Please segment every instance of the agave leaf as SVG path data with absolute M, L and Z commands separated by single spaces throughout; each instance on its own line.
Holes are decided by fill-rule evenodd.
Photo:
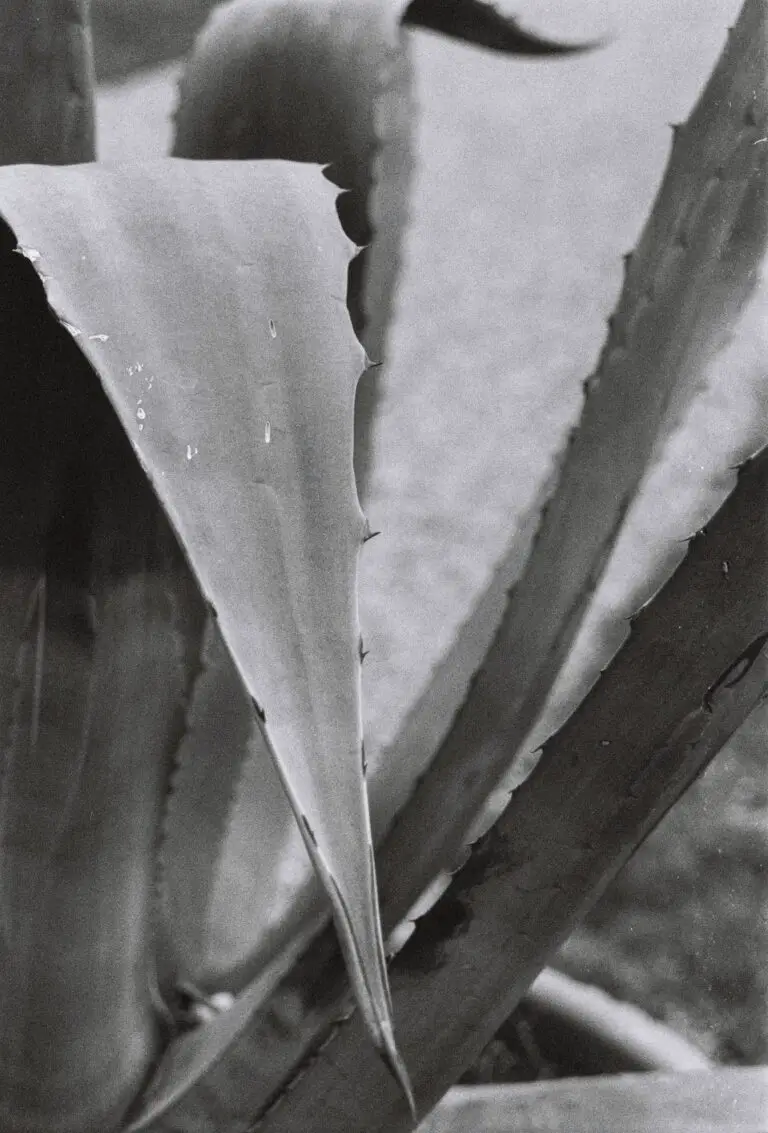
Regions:
M 667 171 L 636 250 L 628 257 L 623 290 L 595 373 L 586 381 L 583 413 L 564 453 L 555 491 L 544 509 L 525 571 L 511 592 L 497 634 L 444 743 L 391 827 L 381 853 L 380 889 L 389 924 L 403 917 L 439 869 L 454 869 L 473 821 L 539 716 L 585 615 L 656 446 L 694 393 L 714 355 L 722 348 L 753 296 L 766 242 L 766 154 L 758 140 L 765 134 L 767 97 L 764 6 L 748 4 L 688 122 L 676 129 Z
M 476 843 L 447 892 L 421 920 L 391 968 L 393 995 L 409 1067 L 414 1067 L 419 1112 L 425 1112 L 474 1060 L 550 956 L 657 822 L 768 692 L 768 613 L 765 598 L 768 448 L 741 469 L 735 489 L 710 524 L 692 539 L 687 557 L 658 595 L 635 617 L 630 638 L 568 723 L 548 742 L 536 770 L 514 794 L 499 822 Z M 222 1133 L 248 1126 L 278 1131 L 312 1128 L 320 1099 L 334 1098 L 321 1120 L 335 1133 L 356 1129 L 403 1130 L 410 1128 L 406 1112 L 372 1058 L 361 1047 L 360 1020 L 353 1016 L 339 1023 L 338 1002 L 330 1002 L 340 986 L 338 966 L 323 956 L 302 1010 L 290 1009 L 291 980 L 260 1010 L 196 1085 L 164 1116 L 158 1104 L 148 1128 L 166 1133 Z M 303 975 L 312 974 L 311 952 L 307 952 Z M 326 1057 L 310 1057 L 321 1045 Z
M 634 619 L 630 638 L 567 724 L 549 741 L 534 772 L 516 792 L 498 823 L 476 843 L 447 891 L 421 920 L 391 967 L 393 999 L 420 1112 L 428 1111 L 476 1058 L 547 961 L 645 837 L 757 705 L 768 697 L 768 610 L 764 585 L 768 564 L 768 448 L 741 469 L 734 491 L 704 531 L 693 538 L 686 559 L 662 590 Z M 352 1016 L 324 1035 L 323 1057 L 304 1061 L 282 1092 L 247 1110 L 252 1127 L 283 1133 L 310 1128 L 321 1098 L 333 1098 L 322 1124 L 334 1133 L 361 1129 L 403 1133 L 411 1127 L 401 1101 L 361 1043 L 360 1020 Z M 213 1075 L 186 1104 L 213 1112 Z M 270 1061 L 270 1049 L 254 1043 L 249 1056 L 262 1067 Z M 183 1122 L 157 1128 L 184 1129 Z M 204 1128 L 237 1128 L 223 1123 Z M 242 1038 L 238 1057 L 246 1058 Z
M 5 366 L 0 475 L 0 584 L 3 627 L 0 676 L 2 771 L 0 791 L 0 1130 L 16 1133 L 100 1133 L 113 1128 L 133 1101 L 160 1049 L 160 1027 L 152 976 L 153 934 L 151 907 L 158 824 L 188 676 L 179 643 L 191 634 L 199 599 L 170 529 L 93 374 L 65 330 L 46 312 L 42 289 L 30 265 L 12 251 L 14 241 L 2 227 L 0 329 Z
M 335 191 L 316 169 L 280 164 L 264 165 L 164 162 L 137 167 L 10 168 L 0 172 L 0 207 L 45 283 L 49 301 L 94 367 L 182 545 L 238 669 L 296 815 L 303 838 L 330 898 L 357 997 L 378 1047 L 406 1083 L 394 1046 L 377 904 L 361 745 L 359 628 L 356 601 L 356 559 L 367 529 L 353 485 L 351 422 L 354 392 L 364 355 L 352 331 L 342 295 L 351 247 L 334 220 Z
M 292 160 L 331 162 L 330 176 L 348 192 L 339 200 L 340 215 L 348 236 L 365 247 L 351 264 L 348 297 L 352 318 L 370 359 L 379 363 L 385 356 L 407 224 L 417 110 L 408 38 L 401 25 L 422 26 L 506 53 L 541 55 L 564 52 L 571 48 L 529 35 L 490 5 L 471 0 L 443 4 L 356 0 L 236 0 L 218 7 L 199 36 L 181 81 L 173 153 L 186 159 L 287 158 Z M 274 842 L 266 843 L 263 824 L 252 824 L 258 838 L 259 871 L 250 874 L 254 889 L 248 907 L 258 909 L 268 897 L 283 931 L 272 931 L 269 926 L 229 917 L 230 941 L 243 962 L 228 968 L 221 953 L 210 957 L 209 980 L 239 989 L 290 941 L 297 923 L 317 914 L 318 889 L 305 867 L 303 852 L 288 845 L 292 832 L 274 784 L 258 780 L 258 801 L 242 783 L 241 803 L 267 809 L 272 798 Z M 358 384 L 355 417 L 355 463 L 359 491 L 365 495 L 370 468 L 372 427 L 382 370 L 372 365 Z M 223 908 L 229 896 L 225 883 L 229 871 L 206 853 L 182 865 L 189 876 L 187 888 L 200 894 L 189 910 L 190 921 L 214 904 Z M 223 845 L 231 814 L 221 810 L 219 833 L 210 821 L 210 845 Z M 184 809 L 183 797 L 178 798 L 177 814 Z
M 443 35 L 498 52 L 533 57 L 567 54 L 584 51 L 597 44 L 581 43 L 567 43 L 546 37 L 525 29 L 519 20 L 500 11 L 497 5 L 486 0 L 408 0 L 403 15 L 403 23 L 437 32 Z
M 327 905 L 261 730 L 254 726 L 251 702 L 214 619 L 209 618 L 198 675 L 190 698 L 186 729 L 175 757 L 175 767 L 164 816 L 160 861 L 163 936 L 162 983 L 170 995 L 183 984 L 208 994 L 222 988 L 238 991 L 285 949 L 287 939 L 318 917 L 327 918 Z
M 715 181 L 722 187 L 710 198 L 706 216 L 699 215 L 703 235 L 695 256 L 681 263 L 681 249 L 676 247 L 673 262 L 679 268 L 666 279 L 670 323 L 682 311 L 680 327 L 666 326 L 671 342 L 683 343 L 689 330 L 690 353 L 677 359 L 683 389 L 692 387 L 742 305 L 750 298 L 765 240 L 765 158 L 760 156 L 761 119 L 764 75 L 764 7 L 749 5 L 691 122 L 679 136 L 662 200 L 667 202 L 666 235 L 674 234 L 675 204 L 688 223 L 701 203 L 701 179 L 708 180 L 707 167 L 724 167 Z M 281 1088 L 331 1033 L 343 1006 L 343 988 L 332 958 L 332 943 L 327 933 L 317 939 L 288 976 L 252 1018 L 233 1047 L 211 1069 L 161 1127 L 182 1130 L 192 1114 L 209 1113 L 211 1128 L 224 1129 L 237 1112 L 253 1115 L 279 1095 Z M 394 925 L 407 911 L 427 880 L 445 864 L 444 846 L 439 846 L 440 829 L 455 804 L 440 804 L 453 790 L 450 775 L 434 793 L 434 809 L 422 811 L 419 837 L 405 856 L 399 843 L 397 824 L 384 843 L 383 868 L 392 882 L 383 909 L 385 929 Z M 644 381 L 660 383 L 648 392 L 640 382 L 631 388 L 636 403 L 646 403 L 638 421 L 638 445 L 612 449 L 603 436 L 604 451 L 616 459 L 616 470 L 585 481 L 598 446 L 592 436 L 571 469 L 573 485 L 593 492 L 620 491 L 610 477 L 640 478 L 638 469 L 631 473 L 622 465 L 646 446 L 649 451 L 664 415 L 667 392 L 651 365 L 637 366 Z M 504 581 L 519 574 L 521 546 L 516 542 L 495 575 L 476 623 L 471 616 L 457 639 L 457 666 L 477 653 L 477 638 L 489 635 L 488 617 L 500 616 L 505 604 Z M 519 721 L 512 715 L 509 732 L 503 731 L 503 712 L 476 715 L 480 736 L 495 731 L 497 749 L 511 762 L 519 745 Z M 644 351 L 663 350 L 654 337 L 660 324 L 653 321 L 643 327 Z M 625 317 L 648 316 L 648 301 L 636 306 L 637 293 L 628 292 Z M 438 703 L 449 704 L 451 692 L 446 671 L 436 672 Z M 651 264 L 665 232 L 655 232 L 651 221 L 646 251 Z M 596 406 L 609 406 L 608 421 L 622 410 L 620 390 L 611 401 L 606 392 Z M 438 853 L 421 855 L 421 848 L 432 840 L 433 829 L 437 831 Z M 543 597 L 531 614 L 549 616 L 549 607 Z M 595 581 L 588 571 L 582 600 L 587 601 Z M 584 588 L 585 582 L 562 571 L 563 581 Z M 474 743 L 465 742 L 462 750 L 465 761 L 477 750 Z M 574 551 L 579 547 L 583 533 L 570 527 Z M 397 759 L 398 740 L 388 749 L 387 760 Z M 565 642 L 570 642 L 575 626 L 565 623 Z M 239 1066 L 255 1067 L 248 1078 L 237 1071 Z M 721 255 L 712 258 L 709 238 L 713 239 Z M 603 517 L 611 533 L 617 515 Z M 212 1065 L 217 1058 L 213 1041 L 208 1054 Z M 451 847 L 449 857 L 463 844 L 460 836 Z M 403 743 L 414 734 L 406 721 Z M 530 676 L 524 668 L 512 674 L 519 679 Z M 689 281 L 685 268 L 702 272 Z M 707 157 L 703 174 L 699 169 L 703 149 Z M 509 671 L 499 662 L 500 681 Z M 347 1047 L 342 1066 L 351 1068 Z M 459 698 L 466 693 L 464 681 L 456 691 Z M 764 292 L 757 292 L 755 303 L 764 302 Z M 553 561 L 553 569 L 564 562 L 562 555 Z M 432 752 L 420 753 L 424 766 Z M 537 829 L 551 829 L 545 819 Z M 443 990 L 440 995 L 452 997 L 454 992 Z M 470 684 L 469 704 L 475 692 Z M 600 393 L 592 389 L 593 402 Z
M 159 880 L 163 925 L 162 985 L 167 994 L 184 982 L 203 989 L 206 982 L 205 959 L 208 953 L 207 935 L 212 923 L 209 891 L 197 892 L 201 871 L 193 865 L 202 847 L 215 846 L 230 814 L 241 767 L 255 736 L 262 733 L 254 726 L 252 705 L 214 619 L 209 617 L 199 663 L 199 670 L 192 688 L 184 732 L 175 757 L 175 766 L 163 818 Z M 288 802 L 278 779 L 276 798 L 294 822 Z M 259 826 L 261 816 L 252 813 L 251 820 Z M 262 750 L 271 764 L 270 756 L 262 742 Z
M 412 167 L 411 124 L 415 117 L 410 60 L 400 24 L 403 3 L 372 4 L 359 0 L 235 0 L 216 9 L 199 36 L 181 80 L 173 152 L 177 156 L 202 159 L 273 158 L 330 163 L 333 180 L 347 192 L 338 205 L 346 234 L 358 245 L 374 243 L 351 264 L 349 303 L 353 322 L 372 361 L 380 362 L 384 354 L 386 331 L 391 315 L 407 217 L 407 201 Z M 368 371 L 360 382 L 356 415 L 356 465 L 362 493 L 367 472 L 367 437 L 374 400 L 374 371 Z
M 335 0 L 255 3 L 237 1 L 217 8 L 199 38 L 181 81 L 173 153 L 184 158 L 285 158 L 304 161 L 333 161 L 332 178 L 348 191 L 338 202 L 346 234 L 359 245 L 370 243 L 369 196 L 376 162 L 375 193 L 370 209 L 378 218 L 375 242 L 350 264 L 350 291 L 342 284 L 337 291 L 340 303 L 347 294 L 353 321 L 371 358 L 380 360 L 398 272 L 412 163 L 410 129 L 414 111 L 409 57 L 395 7 Z M 220 950 L 211 950 L 207 965 L 211 981 L 239 990 L 290 941 L 297 917 L 316 919 L 321 894 L 295 836 L 273 776 L 244 778 L 240 792 L 241 809 L 270 814 L 269 825 L 237 823 L 237 814 L 221 814 L 220 830 L 211 829 L 210 850 L 182 867 L 193 872 L 202 905 L 190 907 L 189 920 L 205 915 L 205 906 L 223 908 L 233 897 L 233 880 L 242 891 L 246 878 L 217 860 L 216 847 L 235 846 L 232 823 L 238 826 L 240 859 L 248 856 L 259 863 L 247 880 L 252 892 L 245 908 L 254 916 L 227 916 L 231 965 Z M 361 378 L 356 395 L 355 455 L 358 484 L 363 492 L 367 474 L 368 432 L 376 397 L 377 369 L 369 368 Z M 209 750 L 209 761 L 216 762 L 216 749 Z M 269 906 L 271 925 L 261 911 Z M 286 885 L 286 873 L 296 880 Z

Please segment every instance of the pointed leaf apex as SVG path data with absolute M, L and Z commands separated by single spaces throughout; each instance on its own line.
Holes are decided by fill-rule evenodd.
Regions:
M 419 1122 L 413 1090 L 408 1072 L 403 1059 L 397 1047 L 391 1025 L 387 1023 L 381 1025 L 381 1045 L 376 1044 L 378 1051 L 388 1070 L 398 1084 L 407 1103 L 415 1126 Z

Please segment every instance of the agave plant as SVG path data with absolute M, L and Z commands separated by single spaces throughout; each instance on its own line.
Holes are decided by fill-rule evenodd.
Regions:
M 407 207 L 413 109 L 404 21 L 505 52 L 555 54 L 571 48 L 530 35 L 479 0 L 226 4 L 203 33 L 182 82 L 174 160 L 106 167 L 95 163 L 87 2 L 13 0 L 0 16 L 4 60 L 0 203 L 0 338 L 7 371 L 0 468 L 2 596 L 0 862 L 1 934 L 0 1129 L 15 1133 L 73 1130 L 405 1129 L 432 1107 L 474 1058 L 602 887 L 766 692 L 765 452 L 744 463 L 732 491 L 672 577 L 635 619 L 626 644 L 490 829 L 466 851 L 484 804 L 544 707 L 672 406 L 680 407 L 717 347 L 765 297 L 759 281 L 766 248 L 766 2 L 748 0 L 692 117 L 678 131 L 664 182 L 627 274 L 598 368 L 586 383 L 584 409 L 545 507 L 525 525 L 512 517 L 510 553 L 432 680 L 427 699 L 445 713 L 444 738 L 412 759 L 419 704 L 387 754 L 411 785 L 404 805 L 365 764 L 356 563 L 370 530 L 358 503 L 352 455 L 365 476 L 377 367 L 384 357 Z M 428 886 L 466 860 L 387 970 L 382 936 L 403 923 Z

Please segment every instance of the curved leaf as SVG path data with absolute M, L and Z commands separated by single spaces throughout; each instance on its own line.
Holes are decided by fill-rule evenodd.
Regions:
M 0 207 L 46 285 L 49 301 L 92 363 L 193 567 L 197 580 L 232 655 L 299 822 L 302 836 L 331 901 L 353 984 L 375 1042 L 408 1090 L 393 1039 L 377 904 L 361 746 L 360 665 L 356 589 L 357 556 L 367 530 L 354 487 L 351 425 L 354 391 L 364 358 L 341 300 L 351 247 L 334 217 L 335 191 L 313 167 L 167 162 L 135 167 L 12 168 L 0 171 Z
M 183 75 L 175 118 L 174 155 L 196 159 L 273 158 L 331 163 L 330 176 L 349 193 L 338 204 L 346 233 L 358 244 L 369 245 L 351 265 L 349 301 L 353 320 L 370 358 L 377 363 L 384 360 L 408 219 L 408 198 L 414 161 L 413 133 L 417 119 L 409 45 L 402 25 L 427 28 L 505 54 L 524 56 L 558 55 L 584 50 L 584 45 L 561 44 L 524 31 L 516 21 L 482 0 L 381 0 L 231 0 L 217 8 L 200 34 Z M 360 383 L 356 416 L 356 468 L 362 493 L 369 473 L 372 419 L 377 399 L 376 374 L 368 372 Z
M 594 433 L 582 439 L 583 448 L 571 453 L 571 491 L 584 491 L 597 519 L 593 533 L 606 535 L 610 543 L 616 508 L 600 517 L 593 495 L 617 493 L 617 478 L 637 482 L 641 468 L 626 466 L 651 449 L 673 378 L 683 378 L 681 388 L 688 390 L 718 341 L 754 288 L 756 264 L 765 245 L 765 159 L 760 143 L 763 90 L 759 88 L 757 103 L 751 97 L 764 76 L 764 3 L 750 4 L 697 114 L 698 125 L 685 128 L 673 152 L 672 165 L 662 198 L 664 222 L 657 231 L 655 215 L 644 238 L 644 254 L 636 260 L 634 281 L 622 306 L 621 324 L 632 324 L 639 337 L 635 355 L 628 351 L 614 360 L 634 365 L 649 389 L 638 379 L 632 387 L 633 399 L 621 398 L 610 388 L 599 391 L 597 380 L 590 381 Z M 325 1085 L 334 1075 L 326 1058 L 312 1064 L 312 1055 L 331 1035 L 343 1004 L 343 989 L 332 959 L 333 945 L 327 933 L 316 939 L 298 964 L 251 1021 L 231 1050 L 168 1119 L 162 1127 L 184 1129 L 184 1115 L 207 1110 L 212 1128 L 227 1129 L 226 1119 L 238 1112 L 265 1113 L 283 1089 L 297 1070 L 322 1083 L 315 1096 L 325 1096 Z M 464 762 L 453 765 L 457 775 L 446 775 L 441 788 L 435 790 L 430 822 L 417 824 L 418 808 L 412 808 L 414 838 L 405 854 L 396 833 L 385 843 L 385 853 L 398 868 L 391 868 L 385 855 L 384 862 L 392 882 L 390 906 L 384 905 L 385 923 L 396 923 L 417 896 L 426 874 L 443 860 L 440 852 L 433 858 L 419 858 L 420 849 L 436 831 L 438 845 L 447 810 L 439 804 L 460 779 L 474 746 L 466 740 L 453 749 L 464 756 Z M 478 737 L 494 734 L 497 750 L 511 760 L 519 743 L 518 724 L 513 713 L 508 734 L 502 732 L 503 711 L 490 712 L 475 704 Z M 594 580 L 590 569 L 576 576 L 562 571 L 563 551 L 548 561 L 539 546 L 539 567 L 546 565 L 562 577 L 563 597 L 576 595 L 576 604 L 587 601 Z M 505 602 L 503 578 L 512 579 L 519 568 L 520 547 L 511 547 L 509 560 L 502 565 L 488 594 L 495 618 L 501 615 Z M 695 754 L 706 760 L 738 717 L 729 713 L 706 733 Z M 476 652 L 473 629 L 487 638 L 488 620 L 479 614 L 476 627 L 471 617 L 457 642 L 460 652 Z M 661 310 L 647 300 L 639 304 L 645 289 L 638 284 L 645 269 L 661 286 L 666 303 Z M 529 615 L 559 619 L 551 604 L 530 594 Z M 503 709 L 510 667 L 502 658 L 497 666 L 500 704 Z M 632 445 L 611 445 L 616 414 L 623 422 Z M 747 711 L 761 687 L 756 668 L 756 683 L 744 691 L 738 711 Z M 341 1075 L 357 1064 L 352 1053 L 356 1039 L 344 1044 Z M 698 226 L 689 258 L 682 255 L 690 223 Z M 283 1022 L 293 997 L 304 1006 L 288 1026 Z M 674 364 L 669 373 L 655 372 L 652 361 L 667 356 Z M 424 1036 L 430 1024 L 420 1019 L 421 1032 L 411 1051 L 432 1045 Z M 633 434 L 627 409 L 640 404 L 644 406 Z M 441 907 L 446 935 L 453 924 L 450 900 Z M 247 1081 L 234 1070 L 239 1064 L 259 1065 Z M 610 474 L 601 470 L 595 454 L 617 461 Z M 582 532 L 572 530 L 574 556 L 582 549 Z M 567 620 L 555 628 L 569 640 L 573 627 Z M 675 214 L 685 223 L 680 242 L 676 242 Z M 414 1017 L 425 1008 L 425 999 L 414 996 Z M 532 680 L 524 666 L 513 674 L 517 680 Z M 455 998 L 447 980 L 440 994 L 447 1000 Z M 558 531 L 549 515 L 545 521 L 552 538 Z M 604 434 L 594 427 L 602 406 Z M 701 185 L 714 181 L 714 199 Z M 472 784 L 462 784 L 460 806 Z M 655 266 L 657 255 L 664 259 L 664 273 Z M 595 570 L 600 569 L 602 554 L 591 560 Z M 721 166 L 719 175 L 712 180 L 710 167 Z M 703 163 L 693 157 L 703 150 L 708 159 Z M 445 1047 L 452 1049 L 460 1024 Z M 370 1098 L 378 1091 L 380 1083 L 371 1083 Z M 664 257 L 671 241 L 671 266 Z M 709 204 L 706 211 L 699 208 L 702 196 Z M 445 675 L 437 673 L 437 682 L 448 683 Z M 355 1074 L 351 1074 L 350 1089 L 356 1089 Z M 436 1012 L 440 1006 L 438 995 L 432 1002 Z M 465 1000 L 470 1003 L 473 994 L 468 988 Z M 680 212 L 673 203 L 688 205 Z M 710 318 L 719 303 L 718 318 Z M 722 97 L 730 85 L 731 98 Z M 658 328 L 667 335 L 666 347 Z M 760 630 L 751 625 L 743 633 Z M 569 515 L 562 519 L 567 532 Z M 519 644 L 511 634 L 512 649 Z M 602 446 L 594 442 L 602 435 Z
M 455 0 L 451 3 L 348 0 L 234 0 L 218 7 L 199 36 L 181 81 L 173 153 L 186 158 L 281 158 L 332 163 L 329 174 L 347 192 L 339 199 L 339 212 L 348 236 L 365 247 L 351 264 L 348 297 L 352 318 L 370 358 L 379 363 L 385 356 L 408 218 L 417 110 L 408 36 L 400 25 L 422 26 L 512 55 L 563 53 L 571 48 L 529 34 L 490 5 L 476 0 Z M 266 940 L 260 932 L 251 957 L 232 971 L 219 971 L 224 985 L 240 988 L 290 935 L 300 901 L 311 906 L 313 883 L 306 875 L 296 894 L 279 883 L 286 832 L 276 824 L 272 851 L 260 840 L 262 860 L 252 904 L 257 905 L 269 894 L 288 913 L 282 938 Z M 372 425 L 381 382 L 381 370 L 371 366 L 358 384 L 355 418 L 355 466 L 361 494 L 365 494 L 370 469 Z M 204 858 L 197 868 L 197 886 L 202 895 L 206 884 Z M 301 858 L 289 852 L 294 878 L 301 872 Z M 209 876 L 208 885 L 215 891 L 221 889 L 220 875 Z M 256 926 L 242 925 L 243 938 L 253 937 Z
M 485 0 L 410 0 L 405 8 L 404 23 L 438 32 L 443 35 L 498 52 L 533 57 L 569 54 L 583 51 L 594 45 L 587 43 L 567 43 L 542 36 L 532 31 L 527 31 L 516 18 L 506 15 L 494 4 Z
M 185 729 L 175 756 L 175 766 L 163 817 L 159 882 L 163 931 L 163 953 L 160 958 L 162 986 L 168 995 L 183 982 L 203 988 L 206 982 L 205 960 L 212 920 L 209 891 L 199 892 L 200 870 L 192 864 L 206 847 L 216 846 L 232 810 L 242 763 L 250 756 L 253 733 L 262 736 L 254 724 L 251 703 L 214 619 L 209 617 L 185 722 Z M 278 780 L 275 800 L 281 815 L 284 809 L 295 827 L 288 802 Z M 256 826 L 261 826 L 261 815 L 253 814 L 249 817 Z M 271 760 L 262 741 L 261 750 L 271 765 Z M 238 915 L 233 905 L 230 916 Z
M 421 1110 L 429 1110 L 477 1057 L 539 971 L 645 837 L 758 704 L 768 697 L 768 611 L 764 589 L 768 562 L 768 448 L 741 468 L 735 488 L 705 531 L 692 538 L 687 557 L 663 589 L 635 617 L 629 639 L 564 728 L 550 739 L 534 772 L 516 792 L 496 825 L 473 845 L 469 859 L 435 905 L 420 921 L 392 966 L 392 988 L 403 1041 Z M 280 1094 L 262 1095 L 263 1108 L 249 1107 L 251 1124 L 274 1133 L 290 1133 L 310 1127 L 320 1098 L 333 1098 L 333 1109 L 323 1126 L 336 1133 L 361 1129 L 401 1133 L 411 1128 L 402 1103 L 360 1042 L 360 1020 L 353 1016 L 323 1035 L 323 1057 L 305 1060 Z M 254 1027 L 250 1057 L 266 1077 L 277 1045 L 258 1042 Z M 195 1101 L 203 1112 L 215 1093 L 214 1080 L 202 1081 Z M 239 1058 L 245 1058 L 245 1036 L 240 1038 Z M 295 1034 L 290 1037 L 294 1058 L 299 1044 Z
M 69 336 L 46 311 L 42 289 L 29 263 L 12 251 L 14 241 L 3 224 L 0 260 L 0 347 L 5 362 L 0 452 L 0 611 L 0 705 L 2 709 L 0 819 L 0 1128 L 6 1133 L 100 1133 L 113 1128 L 133 1100 L 160 1048 L 158 1005 L 153 994 L 151 897 L 155 868 L 157 828 L 188 675 L 179 643 L 192 634 L 199 597 L 166 521 L 92 372 Z
M 584 410 L 563 454 L 556 486 L 545 508 L 524 572 L 508 595 L 505 612 L 482 666 L 477 670 L 445 741 L 392 825 L 381 853 L 380 882 L 383 906 L 395 922 L 405 915 L 441 867 L 450 871 L 460 857 L 472 823 L 537 720 L 582 623 L 654 451 L 754 297 L 768 232 L 766 153 L 760 141 L 765 132 L 768 92 L 766 81 L 765 7 L 759 2 L 747 6 L 687 123 L 676 128 L 667 170 L 635 251 L 626 257 L 624 286 L 595 372 L 585 382 Z
M 235 0 L 216 9 L 200 35 L 181 80 L 179 104 L 175 116 L 174 155 L 196 159 L 273 158 L 331 163 L 330 176 L 347 192 L 338 205 L 346 234 L 358 245 L 372 244 L 351 263 L 349 301 L 353 322 L 371 359 L 382 360 L 400 264 L 412 163 L 411 128 L 415 115 L 409 54 L 399 25 L 403 3 L 370 4 L 359 0 Z M 375 401 L 375 371 L 366 372 L 360 383 L 356 415 L 356 466 L 362 493 L 368 472 L 370 423 Z

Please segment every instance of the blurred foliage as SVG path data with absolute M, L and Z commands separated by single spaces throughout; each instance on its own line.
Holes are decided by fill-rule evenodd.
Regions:
M 193 38 L 218 0 L 92 0 L 92 19 L 97 79 L 101 82 L 114 81 L 125 77 L 137 70 L 152 67 L 187 54 L 191 47 Z
M 620 998 L 636 1003 L 699 1045 L 707 1054 L 730 1064 L 768 1063 L 768 778 L 765 765 L 768 746 L 768 704 L 764 702 L 638 850 L 561 952 L 557 964 L 574 977 L 594 982 Z

